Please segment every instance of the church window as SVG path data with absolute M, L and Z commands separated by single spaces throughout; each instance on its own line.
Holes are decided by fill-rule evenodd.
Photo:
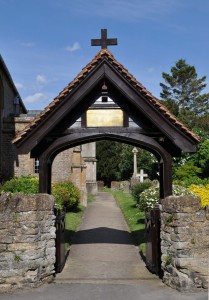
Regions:
M 40 159 L 36 158 L 34 160 L 34 173 L 37 174 L 39 173 L 39 160 Z

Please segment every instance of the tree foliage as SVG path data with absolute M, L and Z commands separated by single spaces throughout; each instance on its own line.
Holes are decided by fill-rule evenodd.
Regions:
M 206 87 L 206 76 L 199 78 L 198 77 L 195 67 L 188 64 L 184 59 L 180 59 L 176 63 L 170 70 L 170 74 L 163 72 L 162 76 L 166 83 L 160 83 L 162 90 L 161 95 L 162 101 L 174 115 L 176 115 L 178 119 L 184 123 L 189 127 L 197 134 L 201 137 L 201 142 L 196 153 L 190 154 L 183 153 L 181 158 L 174 159 L 174 179 L 182 181 L 190 181 L 199 179 L 203 179 L 209 176 L 209 143 L 208 139 L 209 135 L 209 93 L 204 93 L 203 91 Z
M 105 185 L 110 186 L 111 181 L 118 180 L 118 176 L 120 159 L 121 146 L 119 143 L 112 141 L 98 141 L 96 144 L 97 169 L 97 179 L 99 180 L 103 180 L 105 184 Z
M 161 88 L 162 86 L 162 91 L 160 95 L 164 103 L 169 109 L 172 112 L 184 123 L 191 128 L 199 126 L 199 120 L 201 124 L 202 122 L 207 120 L 206 124 L 209 124 L 209 93 L 202 93 L 206 86 L 206 76 L 199 78 L 198 77 L 195 67 L 188 65 L 184 59 L 181 59 L 176 62 L 175 66 L 171 67 L 170 74 L 163 72 L 162 76 L 166 83 L 160 83 Z
M 111 181 L 118 180 L 118 181 L 125 180 L 130 180 L 133 174 L 133 156 L 132 149 L 133 151 L 133 146 L 126 144 L 116 142 L 112 141 L 98 141 L 96 150 L 97 156 L 97 179 L 105 181 L 105 185 L 110 186 Z M 138 152 L 137 159 L 138 170 L 143 169 L 148 175 L 151 180 L 157 178 L 158 165 L 156 160 L 154 156 L 149 152 L 142 149 L 138 148 Z

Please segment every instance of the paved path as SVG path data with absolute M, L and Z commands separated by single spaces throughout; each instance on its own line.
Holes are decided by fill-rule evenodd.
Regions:
M 134 245 L 126 224 L 120 210 L 111 195 L 106 193 L 99 193 L 95 202 L 91 202 L 86 209 L 80 228 L 77 234 L 65 267 L 62 273 L 56 276 L 55 284 L 45 285 L 37 289 L 20 291 L 9 294 L 0 294 L 0 300 L 97 300 L 154 300 L 165 300 L 169 299 L 174 300 L 207 300 L 207 293 L 202 292 L 197 294 L 183 294 L 164 286 L 156 276 L 149 273 L 139 255 L 137 249 Z
M 62 273 L 57 276 L 56 282 L 105 282 L 116 283 L 137 281 L 141 280 L 146 281 L 152 281 L 152 283 L 161 285 L 161 281 L 147 270 L 142 260 L 138 254 L 138 249 L 134 245 L 126 223 L 120 209 L 117 205 L 111 194 L 105 193 L 99 193 L 94 202 L 89 203 L 78 232 L 76 234 L 74 243 L 72 247 L 65 267 Z

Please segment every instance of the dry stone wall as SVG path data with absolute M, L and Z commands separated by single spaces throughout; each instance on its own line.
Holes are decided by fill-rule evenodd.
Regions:
M 44 282 L 48 282 L 53 279 L 55 259 L 55 230 L 54 201 L 53 197 L 47 194 L 27 195 L 18 195 L 12 196 L 7 193 L 0 197 L 0 291 L 9 290 L 12 288 L 31 287 L 35 287 Z
M 168 285 L 181 291 L 192 290 L 196 290 L 199 288 L 208 288 L 208 274 L 209 252 L 209 208 L 201 209 L 201 204 L 200 199 L 190 196 L 185 196 L 177 197 L 171 196 L 162 200 L 161 229 L 161 245 L 162 257 L 163 281 Z

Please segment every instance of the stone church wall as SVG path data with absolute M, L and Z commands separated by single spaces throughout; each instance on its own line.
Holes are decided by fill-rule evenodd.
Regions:
M 52 181 L 55 182 L 70 180 L 71 174 L 71 168 L 73 152 L 73 149 L 70 149 L 66 150 L 57 155 L 54 160 L 52 166 Z
M 68 149 L 58 154 L 55 158 L 52 165 L 52 182 L 67 181 L 71 181 L 77 186 L 81 193 L 81 202 L 83 205 L 87 205 L 86 175 L 86 165 L 82 157 L 81 148 L 80 146 Z M 30 158 L 30 153 L 25 155 L 21 155 L 15 156 L 16 151 L 17 150 L 13 149 L 13 156 L 12 160 L 13 164 L 11 170 L 11 175 L 13 171 L 15 176 L 28 175 L 38 176 L 38 173 L 35 173 L 35 169 L 34 165 L 36 160 Z M 15 119 L 15 132 L 23 130 L 26 125 L 33 120 L 33 117 L 23 115 Z M 11 147 L 11 143 L 12 135 L 8 140 L 10 149 Z M 7 166 L 7 163 L 4 165 Z M 14 136 L 14 129 L 13 134 Z
M 14 196 L 8 195 L 4 195 L 0 197 L 0 278 L 0 291 L 9 291 L 14 288 L 29 287 L 34 287 L 38 286 L 42 283 L 51 281 L 55 272 L 54 268 L 55 260 L 55 229 L 54 200 L 52 196 L 45 194 L 39 194 L 35 195 L 18 195 Z
M 209 208 L 201 209 L 200 199 L 190 196 L 185 196 L 177 197 L 171 196 L 162 200 L 161 229 L 161 245 L 162 257 L 163 281 L 168 285 L 181 291 L 192 290 L 196 290 L 202 288 L 208 288 L 208 284 L 209 242 Z

